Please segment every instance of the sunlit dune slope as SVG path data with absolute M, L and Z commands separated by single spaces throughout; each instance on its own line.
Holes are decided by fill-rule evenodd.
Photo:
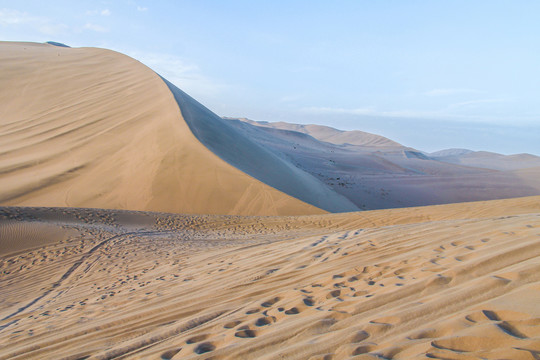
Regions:
M 0 208 L 0 238 L 2 243 L 15 244 L 17 235 L 28 240 L 18 248 L 2 249 L 0 264 L 0 359 L 281 359 L 536 359 L 540 351 L 540 196 L 483 202 L 349 213 L 291 217 L 257 217 L 186 215 L 110 210 L 63 208 Z M 50 236 L 37 232 L 47 225 Z
M 269 186 L 222 160 L 195 138 L 183 118 L 177 102 L 163 80 L 150 69 L 133 59 L 113 51 L 91 48 L 66 48 L 46 44 L 1 42 L 0 48 L 0 204 L 11 205 L 93 207 L 189 213 L 263 215 L 317 214 L 324 211 Z M 313 200 L 308 195 L 303 198 L 317 203 L 317 194 L 312 192 Z M 275 174 L 288 182 L 289 173 Z

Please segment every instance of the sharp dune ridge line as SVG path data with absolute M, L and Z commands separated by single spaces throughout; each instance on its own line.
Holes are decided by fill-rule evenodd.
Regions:
M 0 207 L 0 234 L 2 241 L 0 264 L 0 359 L 33 359 L 54 358 L 77 359 L 357 359 L 537 359 L 540 351 L 540 196 L 482 202 L 325 215 L 277 217 L 189 215 L 99 209 Z M 35 230 L 47 225 L 48 233 Z
M 1 79 L 0 111 L 0 203 L 4 205 L 92 207 L 207 214 L 273 215 L 322 214 L 324 210 L 297 199 L 299 185 L 293 186 L 293 196 L 269 186 L 220 159 L 192 134 L 171 91 L 161 78 L 150 69 L 133 59 L 109 50 L 90 48 L 64 48 L 46 44 L 0 42 Z M 311 187 L 306 185 L 300 196 L 313 203 L 328 206 L 334 198 L 338 201 L 341 196 L 326 189 L 328 200 L 318 200 L 324 185 L 315 181 Z M 300 182 L 286 173 L 274 172 L 274 176 L 287 191 L 287 185 Z M 201 106 L 192 101 L 187 106 Z M 357 208 L 349 202 L 351 211 Z

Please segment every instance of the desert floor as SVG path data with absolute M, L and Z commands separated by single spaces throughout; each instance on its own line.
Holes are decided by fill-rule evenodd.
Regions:
M 113 358 L 156 359 L 370 359 L 539 359 L 540 351 L 540 196 L 505 200 L 340 214 L 288 217 L 186 216 L 161 213 L 67 208 L 0 208 L 0 359 L 109 359 Z

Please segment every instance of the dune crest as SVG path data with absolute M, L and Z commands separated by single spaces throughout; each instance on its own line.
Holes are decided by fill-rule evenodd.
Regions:
M 333 191 L 325 184 L 310 174 L 293 165 L 290 161 L 280 157 L 252 140 L 243 132 L 238 130 L 216 115 L 171 83 L 164 79 L 178 103 L 184 119 L 195 136 L 208 148 L 225 161 L 248 174 L 275 188 L 306 202 L 330 212 L 339 212 L 356 211 L 360 209 L 343 196 Z
M 92 48 L 65 48 L 46 44 L 2 42 L 0 46 L 1 79 L 0 112 L 0 203 L 5 205 L 93 207 L 190 213 L 258 215 L 284 215 L 324 213 L 324 211 L 273 188 L 246 174 L 217 157 L 195 138 L 183 118 L 176 101 L 159 76 L 142 64 L 126 56 L 112 51 Z

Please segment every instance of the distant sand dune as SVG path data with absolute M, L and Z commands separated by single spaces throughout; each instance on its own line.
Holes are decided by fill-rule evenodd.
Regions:
M 451 149 L 431 154 L 401 145 L 381 136 L 358 131 L 341 131 L 326 126 L 260 122 L 243 119 L 225 118 L 229 123 L 247 135 L 250 139 L 289 161 L 326 184 L 334 191 L 344 196 L 361 209 L 366 210 L 430 205 L 540 195 L 540 157 L 528 154 L 523 154 L 507 156 L 488 152 L 475 152 L 462 149 Z
M 0 257 L 0 359 L 86 358 L 91 359 L 127 358 L 132 359 L 314 359 L 381 358 L 404 359 L 440 358 L 447 359 L 535 359 L 540 352 L 540 241 L 540 197 L 340 214 L 289 217 L 254 217 L 191 215 L 69 208 L 0 208 L 0 241 L 11 243 L 21 234 L 28 234 L 27 241 L 16 253 L 3 253 Z M 34 231 L 45 225 L 53 230 L 46 241 Z

